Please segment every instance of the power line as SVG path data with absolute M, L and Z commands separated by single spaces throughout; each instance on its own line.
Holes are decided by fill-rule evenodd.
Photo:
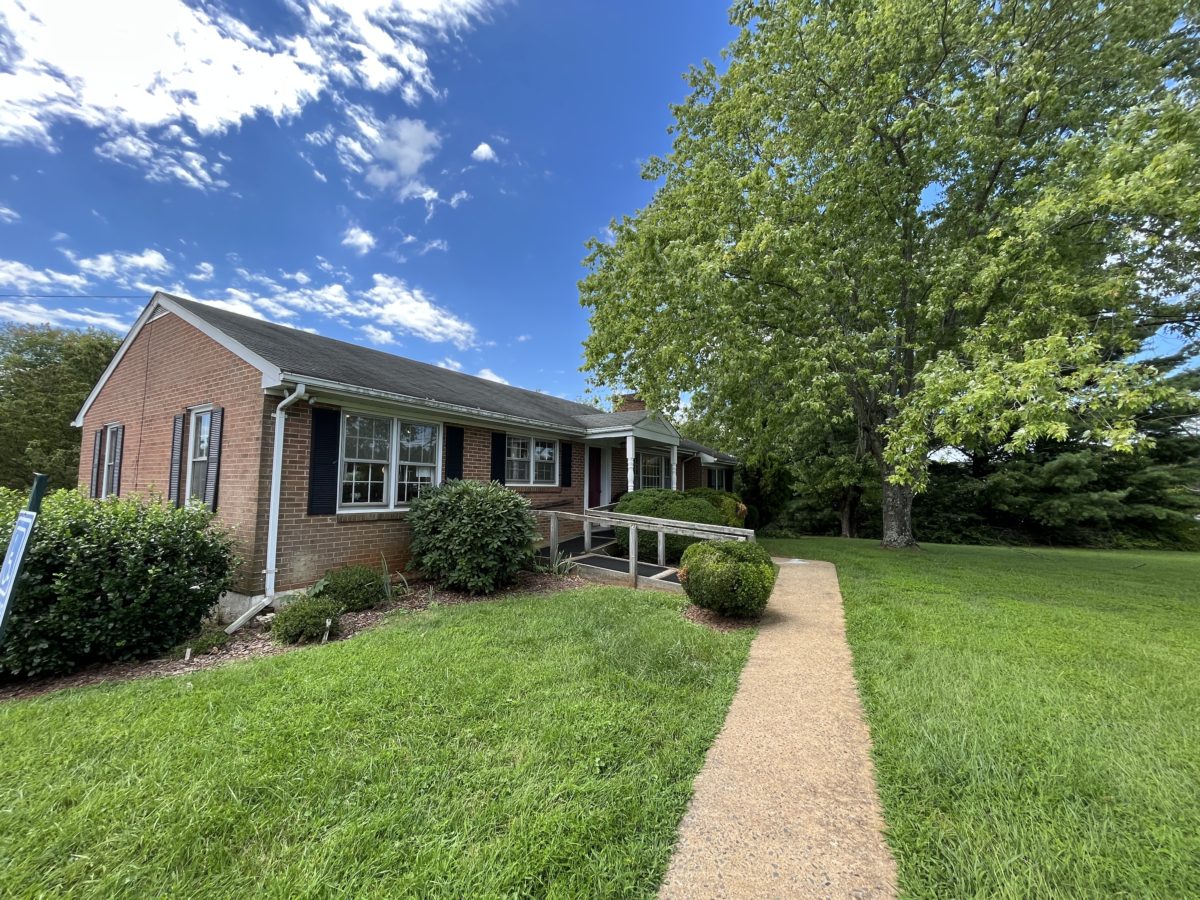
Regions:
M 51 294 L 34 294 L 0 293 L 0 298 L 7 299 L 77 299 L 81 300 L 96 299 L 133 299 L 138 300 L 145 299 L 146 294 L 128 295 L 117 295 L 113 294 L 103 295 Z

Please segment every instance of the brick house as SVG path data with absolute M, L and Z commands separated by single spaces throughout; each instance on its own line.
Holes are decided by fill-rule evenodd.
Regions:
M 234 533 L 243 562 L 234 589 L 251 598 L 309 585 L 330 568 L 349 563 L 380 564 L 381 555 L 394 572 L 408 563 L 407 504 L 425 488 L 451 478 L 499 481 L 528 498 L 534 507 L 577 511 L 610 503 L 630 489 L 654 486 L 681 490 L 702 485 L 731 488 L 734 458 L 681 438 L 671 422 L 630 395 L 617 412 L 603 413 L 592 407 L 228 312 L 210 305 L 158 292 L 140 315 L 73 423 L 83 431 L 79 483 L 94 497 L 134 494 L 158 495 L 170 503 L 206 503 Z

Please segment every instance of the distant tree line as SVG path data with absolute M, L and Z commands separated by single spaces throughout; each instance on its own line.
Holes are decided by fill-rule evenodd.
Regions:
M 111 333 L 94 329 L 79 330 L 0 323 L 0 486 L 22 490 L 30 486 L 34 471 L 49 474 L 51 488 L 73 487 L 77 484 L 81 434 L 70 423 L 120 345 L 121 338 Z

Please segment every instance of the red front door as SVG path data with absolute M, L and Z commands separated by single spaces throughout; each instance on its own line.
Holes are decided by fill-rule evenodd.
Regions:
M 588 507 L 595 507 L 600 505 L 601 499 L 602 471 L 602 450 L 597 447 L 589 447 L 589 465 L 588 496 L 587 503 Z

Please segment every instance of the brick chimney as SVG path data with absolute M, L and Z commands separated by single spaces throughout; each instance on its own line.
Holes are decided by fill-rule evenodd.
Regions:
M 615 409 L 616 412 L 633 411 L 642 411 L 646 410 L 646 404 L 637 393 L 630 393 L 622 396 L 617 402 Z

